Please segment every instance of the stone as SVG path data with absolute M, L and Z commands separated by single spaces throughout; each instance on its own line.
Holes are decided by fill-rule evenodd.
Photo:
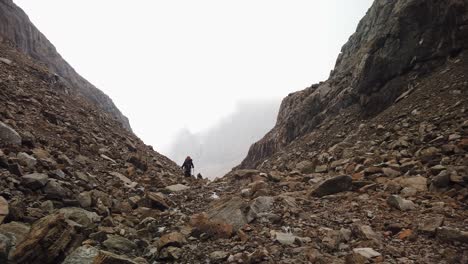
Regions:
M 76 249 L 69 255 L 66 258 L 62 264 L 93 264 L 96 257 L 99 253 L 99 250 L 91 246 L 81 246 Z
M 374 232 L 370 226 L 366 225 L 361 225 L 357 227 L 357 232 L 358 236 L 364 239 L 371 240 L 379 244 L 381 239 L 379 235 Z
M 193 215 L 190 219 L 190 224 L 193 228 L 191 234 L 192 236 L 199 237 L 204 234 L 207 238 L 222 239 L 226 239 L 230 238 L 233 234 L 234 230 L 232 225 L 222 220 L 218 219 L 209 219 L 208 215 L 204 213 L 198 214 Z
M 423 233 L 429 234 L 430 235 L 434 235 L 437 229 L 438 228 L 442 226 L 444 221 L 444 217 L 442 216 L 435 216 L 437 217 L 432 217 L 424 219 L 420 222 L 418 226 L 418 230 Z
M 36 190 L 41 188 L 45 186 L 49 180 L 49 179 L 48 175 L 39 173 L 31 173 L 33 174 L 29 174 L 22 176 L 22 180 L 24 185 L 33 190 Z
M 432 186 L 439 188 L 444 188 L 449 186 L 450 182 L 450 175 L 448 171 L 441 171 L 438 175 L 432 178 L 431 182 Z
M 0 263 L 8 263 L 8 256 L 11 250 L 12 246 L 11 239 L 8 237 L 2 234 L 0 234 Z
M 211 261 L 218 262 L 226 260 L 229 256 L 229 253 L 222 251 L 215 251 L 211 253 L 210 253 L 209 257 Z
M 407 177 L 400 177 L 395 179 L 394 181 L 403 187 L 410 187 L 415 189 L 421 192 L 423 192 L 427 191 L 427 178 L 417 175 L 419 176 Z
M 165 187 L 166 190 L 170 192 L 178 192 L 183 191 L 191 188 L 187 186 L 182 184 L 174 184 L 176 185 L 172 185 Z
M 415 204 L 411 201 L 410 200 L 406 200 L 397 195 L 392 195 L 388 197 L 387 202 L 390 206 L 395 208 L 401 211 L 407 211 L 412 210 L 416 208 Z
M 400 176 L 401 174 L 400 172 L 391 168 L 382 168 L 382 170 L 383 174 L 387 176 L 387 177 L 394 178 Z
M 175 247 L 170 246 L 162 249 L 159 255 L 159 259 L 164 260 L 179 260 L 182 254 L 182 249 Z
M 288 233 L 278 232 L 272 231 L 274 239 L 283 245 L 292 245 L 294 244 L 296 240 L 296 235 L 295 237 L 292 233 Z
M 92 263 L 93 264 L 139 264 L 134 261 L 124 256 L 118 255 L 108 251 L 100 250 Z
M 0 58 L 0 62 L 1 62 L 7 65 L 11 65 L 13 62 L 9 59 L 1 57 Z
M 0 121 L 0 145 L 21 145 L 22 140 L 20 135 L 12 128 L 4 123 Z
M 91 207 L 92 203 L 92 197 L 90 192 L 83 192 L 78 195 L 77 199 L 81 207 L 86 208 L 87 208 Z
M 9 213 L 9 205 L 6 199 L 1 196 L 0 197 L 0 224 L 2 224 L 4 220 Z
M 400 192 L 400 194 L 404 197 L 411 197 L 416 195 L 418 191 L 415 189 L 410 187 L 407 187 L 403 188 Z
M 62 208 L 58 211 L 63 215 L 65 219 L 70 220 L 82 226 L 87 228 L 101 221 L 101 217 L 94 212 L 91 212 L 81 208 L 75 207 L 64 207 L 66 208 Z
M 446 167 L 442 165 L 439 164 L 439 165 L 434 166 L 430 168 L 431 173 L 434 175 L 436 175 L 440 173 L 441 172 L 446 170 Z
M 324 164 L 326 165 L 319 165 L 315 167 L 315 173 L 324 173 L 328 171 L 328 165 Z
M 132 181 L 128 178 L 122 174 L 117 172 L 111 172 L 109 174 L 117 178 L 123 182 L 125 187 L 130 188 L 134 188 L 138 185 L 137 183 Z
M 340 244 L 345 238 L 346 237 L 342 236 L 342 232 L 340 231 L 325 227 L 320 227 L 318 230 L 319 237 L 322 243 L 326 248 L 330 250 L 337 250 Z
M 146 195 L 147 200 L 151 201 L 150 202 L 151 207 L 156 209 L 163 210 L 169 209 L 170 207 L 167 202 L 163 195 L 161 194 L 150 192 Z
M 64 188 L 60 182 L 54 179 L 50 179 L 52 180 L 49 180 L 45 187 L 43 188 L 44 192 L 49 199 L 60 199 L 68 197 L 70 192 L 68 189 Z
M 161 250 L 162 248 L 170 246 L 175 247 L 181 247 L 188 242 L 186 240 L 184 235 L 178 232 L 173 232 L 165 235 L 164 235 L 159 239 L 158 244 L 158 249 Z
M 247 222 L 251 222 L 261 215 L 262 214 L 267 212 L 271 210 L 272 207 L 275 200 L 275 197 L 261 196 L 253 200 L 249 207 L 249 210 L 246 215 Z
M 75 246 L 79 244 L 83 236 L 79 234 L 77 230 L 64 218 L 62 214 L 52 214 L 40 219 L 33 224 L 30 231 L 26 236 L 23 241 L 18 244 L 13 252 L 10 253 L 10 260 L 14 263 L 57 263 L 61 256 L 62 257 L 64 252 L 72 251 Z
M 381 256 L 381 254 L 373 249 L 371 248 L 354 248 L 353 251 L 355 253 L 363 256 L 368 259 Z
M 107 240 L 104 241 L 103 244 L 107 249 L 126 253 L 130 253 L 135 250 L 137 249 L 137 245 L 133 242 L 123 237 L 115 235 L 110 235 Z
M 460 242 L 466 244 L 468 243 L 468 232 L 466 231 L 462 231 L 454 228 L 446 227 L 438 227 L 436 231 L 436 237 L 441 240 L 447 242 L 456 242 L 454 241 Z
M 11 238 L 12 246 L 14 246 L 22 242 L 28 234 L 29 233 L 31 228 L 30 226 L 23 223 L 17 222 L 11 222 L 4 224 L 0 225 L 0 234 L 4 235 Z
M 302 173 L 305 174 L 313 173 L 315 168 L 314 164 L 311 161 L 305 160 L 296 164 L 296 169 Z
M 37 160 L 33 157 L 23 152 L 21 152 L 17 154 L 17 157 L 20 164 L 29 168 L 33 168 L 36 166 L 37 162 Z
M 233 226 L 234 230 L 238 230 L 248 223 L 247 219 L 244 213 L 247 205 L 242 198 L 236 197 L 231 198 L 233 199 L 227 200 L 221 200 L 213 205 L 207 213 L 210 219 L 217 219 L 225 222 Z
M 352 179 L 350 176 L 344 175 L 342 176 L 337 176 L 333 178 L 326 180 L 318 185 L 311 193 L 312 196 L 321 197 L 328 195 L 335 194 L 337 193 L 351 190 L 352 186 Z

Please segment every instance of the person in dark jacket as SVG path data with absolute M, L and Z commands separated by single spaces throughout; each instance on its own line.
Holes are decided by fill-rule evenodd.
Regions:
M 184 162 L 181 168 L 184 169 L 184 174 L 186 177 L 190 177 L 191 175 L 191 169 L 194 168 L 193 162 L 190 156 L 187 156 L 187 157 Z

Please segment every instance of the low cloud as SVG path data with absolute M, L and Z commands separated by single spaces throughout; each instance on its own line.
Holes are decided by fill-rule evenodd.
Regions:
M 216 177 L 220 177 L 224 175 L 241 162 L 246 155 L 251 144 L 262 138 L 275 124 L 280 102 L 279 100 L 259 101 L 239 102 L 234 112 L 230 115 L 224 118 L 214 126 L 206 130 L 199 133 L 193 133 L 186 129 L 179 131 L 171 145 L 168 156 L 178 163 L 182 163 L 186 156 L 191 156 L 194 161 L 196 173 L 200 173 L 205 177 L 212 179 Z

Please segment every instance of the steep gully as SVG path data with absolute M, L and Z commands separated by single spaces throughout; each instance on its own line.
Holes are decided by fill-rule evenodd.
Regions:
M 467 201 L 468 197 L 468 95 L 466 40 L 468 36 L 467 1 L 385 1 L 377 0 L 360 23 L 356 32 L 344 47 L 329 80 L 287 97 L 283 102 L 276 127 L 262 140 L 254 145 L 240 168 L 213 182 L 184 178 L 175 164 L 145 145 L 129 131 L 124 130 L 114 116 L 97 107 L 88 97 L 70 96 L 68 83 L 50 81 L 51 71 L 8 45 L 0 45 L 1 150 L 0 155 L 0 261 L 11 263 L 225 263 L 468 263 Z

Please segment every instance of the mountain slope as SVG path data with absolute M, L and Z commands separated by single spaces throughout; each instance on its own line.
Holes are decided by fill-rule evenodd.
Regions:
M 240 167 L 245 168 L 255 167 L 271 155 L 285 147 L 297 138 L 311 132 L 325 120 L 352 106 L 359 107 L 358 116 L 372 116 L 388 107 L 403 93 L 408 90 L 410 81 L 432 71 L 433 68 L 443 64 L 448 56 L 454 55 L 467 48 L 468 27 L 467 14 L 468 2 L 459 0 L 437 1 L 412 0 L 408 1 L 388 1 L 380 0 L 375 2 L 358 26 L 356 32 L 343 47 L 328 81 L 314 85 L 307 89 L 290 95 L 283 100 L 276 125 L 263 139 L 253 145 Z
M 114 104 L 110 98 L 105 94 L 78 74 L 61 56 L 56 50 L 52 43 L 33 25 L 24 11 L 14 4 L 12 0 L 0 0 L 0 42 L 7 42 L 12 44 L 17 48 L 37 61 L 43 63 L 51 70 L 52 74 L 56 73 L 63 78 L 66 83 L 74 90 L 88 99 L 98 107 L 109 113 L 121 123 L 126 129 L 131 130 L 131 128 L 128 120 Z
M 184 181 L 178 165 L 156 152 L 127 130 L 112 116 L 80 96 L 70 96 L 67 84 L 50 80 L 51 71 L 11 47 L 0 44 L 0 242 L 0 263 L 11 263 L 59 263 L 73 250 L 90 237 L 103 237 L 120 234 L 119 239 L 136 238 L 135 224 L 149 216 L 157 217 L 170 207 L 170 201 L 155 192 L 167 186 Z

